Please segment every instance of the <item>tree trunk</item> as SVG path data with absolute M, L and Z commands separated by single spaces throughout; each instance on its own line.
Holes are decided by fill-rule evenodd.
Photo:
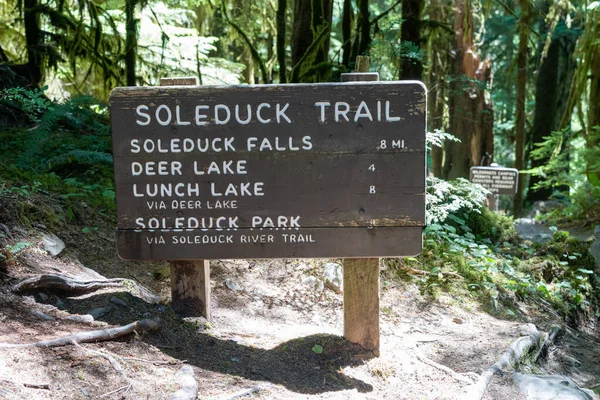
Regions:
M 137 42 L 137 21 L 135 18 L 135 9 L 137 0 L 125 0 L 126 22 L 126 36 L 125 53 L 126 75 L 126 86 L 136 86 L 136 64 Z
M 422 4 L 422 0 L 402 0 L 402 17 L 403 21 L 401 27 L 401 43 L 403 44 L 412 43 L 420 48 L 421 44 L 420 31 L 420 16 Z M 423 67 L 420 59 L 410 59 L 405 57 L 401 57 L 401 80 L 421 80 Z
M 280 83 L 287 83 L 286 56 L 286 48 L 285 44 L 286 40 L 286 20 L 287 0 L 278 0 L 277 19 L 276 23 L 277 29 L 276 47 L 277 53 L 277 57 L 279 65 L 279 79 Z
M 598 148 L 600 144 L 600 44 L 596 43 L 592 51 L 591 59 L 590 78 L 590 90 L 588 120 L 588 133 L 586 136 L 586 147 L 589 149 L 596 149 L 596 155 L 598 152 Z M 586 164 L 586 172 L 588 180 L 593 186 L 600 186 L 600 170 L 590 168 L 592 162 L 588 161 Z M 600 23 L 596 23 L 598 33 L 600 30 Z M 597 160 L 594 160 L 597 166 Z
M 27 67 L 30 80 L 33 85 L 39 87 L 43 77 L 43 59 L 41 50 L 43 38 L 40 23 L 40 17 L 38 9 L 38 0 L 23 0 L 23 14 L 28 60 Z
M 525 129 L 525 110 L 526 88 L 528 49 L 528 28 L 530 13 L 529 6 L 530 8 L 529 0 L 520 0 L 521 10 L 521 14 L 519 20 L 519 44 L 517 60 L 517 80 L 516 95 L 517 99 L 516 112 L 516 132 L 515 155 L 515 168 L 520 171 L 524 169 L 524 151 Z M 524 185 L 524 179 L 519 179 L 517 192 L 514 198 L 514 203 L 513 208 L 515 216 L 521 213 Z
M 449 111 L 450 117 L 449 132 L 462 141 L 458 143 L 448 143 L 445 148 L 445 157 L 441 176 L 445 179 L 468 178 L 470 166 L 479 165 L 488 158 L 486 153 L 493 154 L 493 135 L 492 131 L 493 117 L 489 97 L 483 87 L 488 85 L 491 80 L 491 59 L 481 60 L 473 43 L 473 21 L 470 0 L 457 0 L 454 27 L 456 36 L 455 49 L 455 57 L 452 64 L 454 78 L 450 85 L 450 94 Z
M 311 30 L 312 12 L 312 0 L 295 0 L 294 5 L 294 18 L 292 34 L 292 66 L 296 67 L 308 49 L 314 38 L 312 28 Z
M 370 30 L 369 0 L 357 0 L 358 4 L 359 11 L 359 15 L 357 23 L 357 32 L 359 32 L 359 43 L 357 52 L 356 56 L 361 55 L 367 55 L 368 49 L 371 41 Z
M 353 10 L 351 0 L 344 0 L 343 6 L 342 25 L 342 64 L 349 70 L 349 63 L 352 50 L 352 42 L 351 37 L 353 14 Z
M 294 7 L 294 21 L 292 35 L 292 66 L 291 82 L 319 82 L 328 80 L 332 69 L 327 65 L 332 21 L 333 0 L 296 0 Z
M 444 114 L 446 87 L 444 80 L 448 73 L 448 57 L 444 56 L 449 46 L 449 40 L 443 35 L 430 35 L 428 49 L 430 64 L 428 80 L 429 93 L 428 96 L 428 123 L 429 131 L 433 132 L 436 130 L 445 131 Z M 431 0 L 429 7 L 429 13 L 431 21 L 445 21 L 446 14 L 444 10 L 445 5 L 443 1 L 439 0 Z M 437 177 L 442 177 L 443 150 L 439 147 L 433 146 L 431 150 L 432 168 L 433 174 Z
M 532 147 L 541 142 L 557 128 L 558 83 L 559 44 L 557 40 L 553 40 L 548 50 L 547 56 L 541 62 L 537 75 L 535 97 L 535 105 L 533 126 L 531 132 L 531 141 Z M 529 190 L 527 196 L 527 200 L 531 202 L 548 199 L 552 193 L 552 188 L 542 188 L 535 190 L 531 189 L 544 178 L 533 174 L 529 181 Z M 531 168 L 539 167 L 547 164 L 549 159 L 531 159 Z M 541 58 L 543 48 L 545 44 L 545 40 L 539 40 L 539 46 L 538 53 Z

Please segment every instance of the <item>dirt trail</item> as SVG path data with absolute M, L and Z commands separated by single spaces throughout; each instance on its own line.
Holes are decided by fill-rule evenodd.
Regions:
M 64 234 L 67 251 L 56 258 L 46 255 L 39 244 L 23 252 L 2 277 L 0 300 L 0 342 L 28 342 L 99 328 L 67 320 L 66 316 L 100 310 L 95 325 L 122 325 L 144 318 L 160 319 L 161 332 L 130 337 L 124 340 L 58 348 L 0 350 L 0 399 L 80 399 L 97 398 L 124 385 L 123 377 L 105 359 L 91 354 L 90 349 L 114 356 L 133 385 L 132 389 L 107 397 L 131 399 L 167 399 L 177 388 L 176 374 L 183 362 L 193 367 L 198 381 L 200 399 L 224 400 L 241 393 L 253 398 L 284 399 L 461 399 L 471 378 L 492 365 L 514 340 L 523 334 L 524 324 L 534 321 L 540 330 L 547 330 L 556 319 L 522 303 L 520 317 L 509 320 L 497 318 L 484 311 L 488 306 L 457 293 L 444 294 L 435 299 L 420 293 L 416 285 L 386 278 L 389 272 L 383 271 L 381 289 L 381 355 L 377 358 L 340 338 L 343 331 L 342 296 L 322 286 L 325 264 L 337 260 L 256 260 L 218 261 L 212 263 L 213 323 L 208 323 L 200 318 L 180 318 L 170 310 L 168 303 L 151 303 L 130 292 L 131 288 L 108 289 L 76 298 L 49 296 L 16 296 L 6 291 L 10 276 L 24 277 L 34 273 L 60 270 L 76 274 L 82 264 L 109 278 L 120 277 L 133 278 L 168 300 L 169 282 L 159 274 L 165 264 L 128 262 L 117 259 L 111 239 L 109 228 L 98 231 L 98 237 Z M 551 350 L 547 371 L 564 374 L 589 387 L 600 383 L 597 361 L 600 348 L 591 336 L 582 337 L 571 331 L 566 335 L 564 344 Z M 514 390 L 508 375 L 498 375 L 493 380 L 484 399 L 509 400 L 524 398 Z M 48 383 L 50 389 L 33 389 L 22 383 Z M 31 310 L 36 310 L 55 319 L 47 320 Z

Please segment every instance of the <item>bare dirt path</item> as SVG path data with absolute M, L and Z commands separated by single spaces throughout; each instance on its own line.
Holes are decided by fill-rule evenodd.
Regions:
M 490 306 L 476 301 L 464 293 L 447 293 L 434 298 L 420 292 L 417 285 L 400 280 L 384 269 L 381 282 L 381 355 L 377 358 L 343 340 L 342 296 L 324 286 L 326 264 L 337 260 L 257 260 L 217 261 L 212 263 L 213 323 L 208 323 L 200 318 L 181 319 L 168 307 L 169 283 L 164 273 L 165 264 L 126 262 L 117 258 L 108 228 L 96 237 L 77 235 L 77 230 L 63 236 L 68 248 L 58 258 L 47 255 L 39 242 L 21 253 L 0 276 L 0 342 L 25 343 L 108 326 L 120 326 L 145 318 L 158 320 L 162 329 L 156 333 L 139 333 L 117 341 L 52 348 L 0 349 L 0 399 L 78 399 L 101 398 L 128 399 L 168 399 L 178 388 L 177 372 L 184 363 L 191 366 L 198 382 L 200 399 L 222 400 L 235 398 L 300 399 L 461 399 L 472 378 L 493 364 L 515 339 L 523 335 L 526 323 L 534 322 L 540 331 L 547 330 L 557 318 L 521 303 L 518 316 L 500 318 L 489 313 Z M 52 295 L 18 296 L 6 290 L 16 279 L 43 272 L 90 273 L 88 267 L 109 278 L 132 278 L 160 295 L 163 300 L 155 302 L 132 287 L 110 288 L 75 298 Z M 555 348 L 549 358 L 548 371 L 567 375 L 588 386 L 600 384 L 600 373 L 596 361 L 600 348 L 589 334 L 585 340 L 575 332 L 570 332 L 565 346 Z M 525 398 L 516 392 L 508 375 L 494 376 L 484 399 L 511 400 Z M 93 352 L 108 354 L 118 361 L 132 388 L 109 394 L 127 384 L 123 376 L 104 358 Z M 94 323 L 70 321 L 69 316 L 95 314 Z M 32 388 L 32 384 L 44 384 L 44 388 Z

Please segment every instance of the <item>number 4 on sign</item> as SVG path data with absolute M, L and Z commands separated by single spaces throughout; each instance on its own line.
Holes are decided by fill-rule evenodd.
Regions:
M 372 163 L 368 169 L 373 172 L 377 171 L 375 169 L 375 165 L 373 164 Z

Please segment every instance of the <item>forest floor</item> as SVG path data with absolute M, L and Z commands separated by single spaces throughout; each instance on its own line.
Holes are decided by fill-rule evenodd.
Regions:
M 489 311 L 494 308 L 462 293 L 446 293 L 434 297 L 421 293 L 417 285 L 394 278 L 383 267 L 381 285 L 381 345 L 379 358 L 341 338 L 343 331 L 342 295 L 323 286 L 325 265 L 337 260 L 223 260 L 210 263 L 214 321 L 209 323 L 201 318 L 181 318 L 170 309 L 170 289 L 165 263 L 127 262 L 116 257 L 113 227 L 93 215 L 92 209 L 85 220 L 92 230 L 72 224 L 55 233 L 67 246 L 56 258 L 45 252 L 41 237 L 44 227 L 39 225 L 37 234 L 4 214 L 4 241 L 32 243 L 0 269 L 0 343 L 28 343 L 111 326 L 122 326 L 144 318 L 159 321 L 159 332 L 140 332 L 110 341 L 46 348 L 0 348 L 0 399 L 168 399 L 179 388 L 181 365 L 191 365 L 198 383 L 200 399 L 462 399 L 474 373 L 478 375 L 495 363 L 510 345 L 534 324 L 539 331 L 549 331 L 553 323 L 565 327 L 559 345 L 551 348 L 544 367 L 547 372 L 568 376 L 580 385 L 598 390 L 600 383 L 600 337 L 591 328 L 568 329 L 553 311 L 520 302 L 515 316 L 506 320 Z M 11 293 L 9 286 L 29 276 L 58 273 L 76 277 L 128 278 L 157 294 L 156 298 L 135 285 L 109 288 L 78 297 L 59 297 L 48 292 L 24 297 Z M 516 391 L 508 374 L 495 374 L 484 399 L 513 400 L 528 397 Z M 75 322 L 67 317 L 90 314 L 97 316 L 93 322 Z

